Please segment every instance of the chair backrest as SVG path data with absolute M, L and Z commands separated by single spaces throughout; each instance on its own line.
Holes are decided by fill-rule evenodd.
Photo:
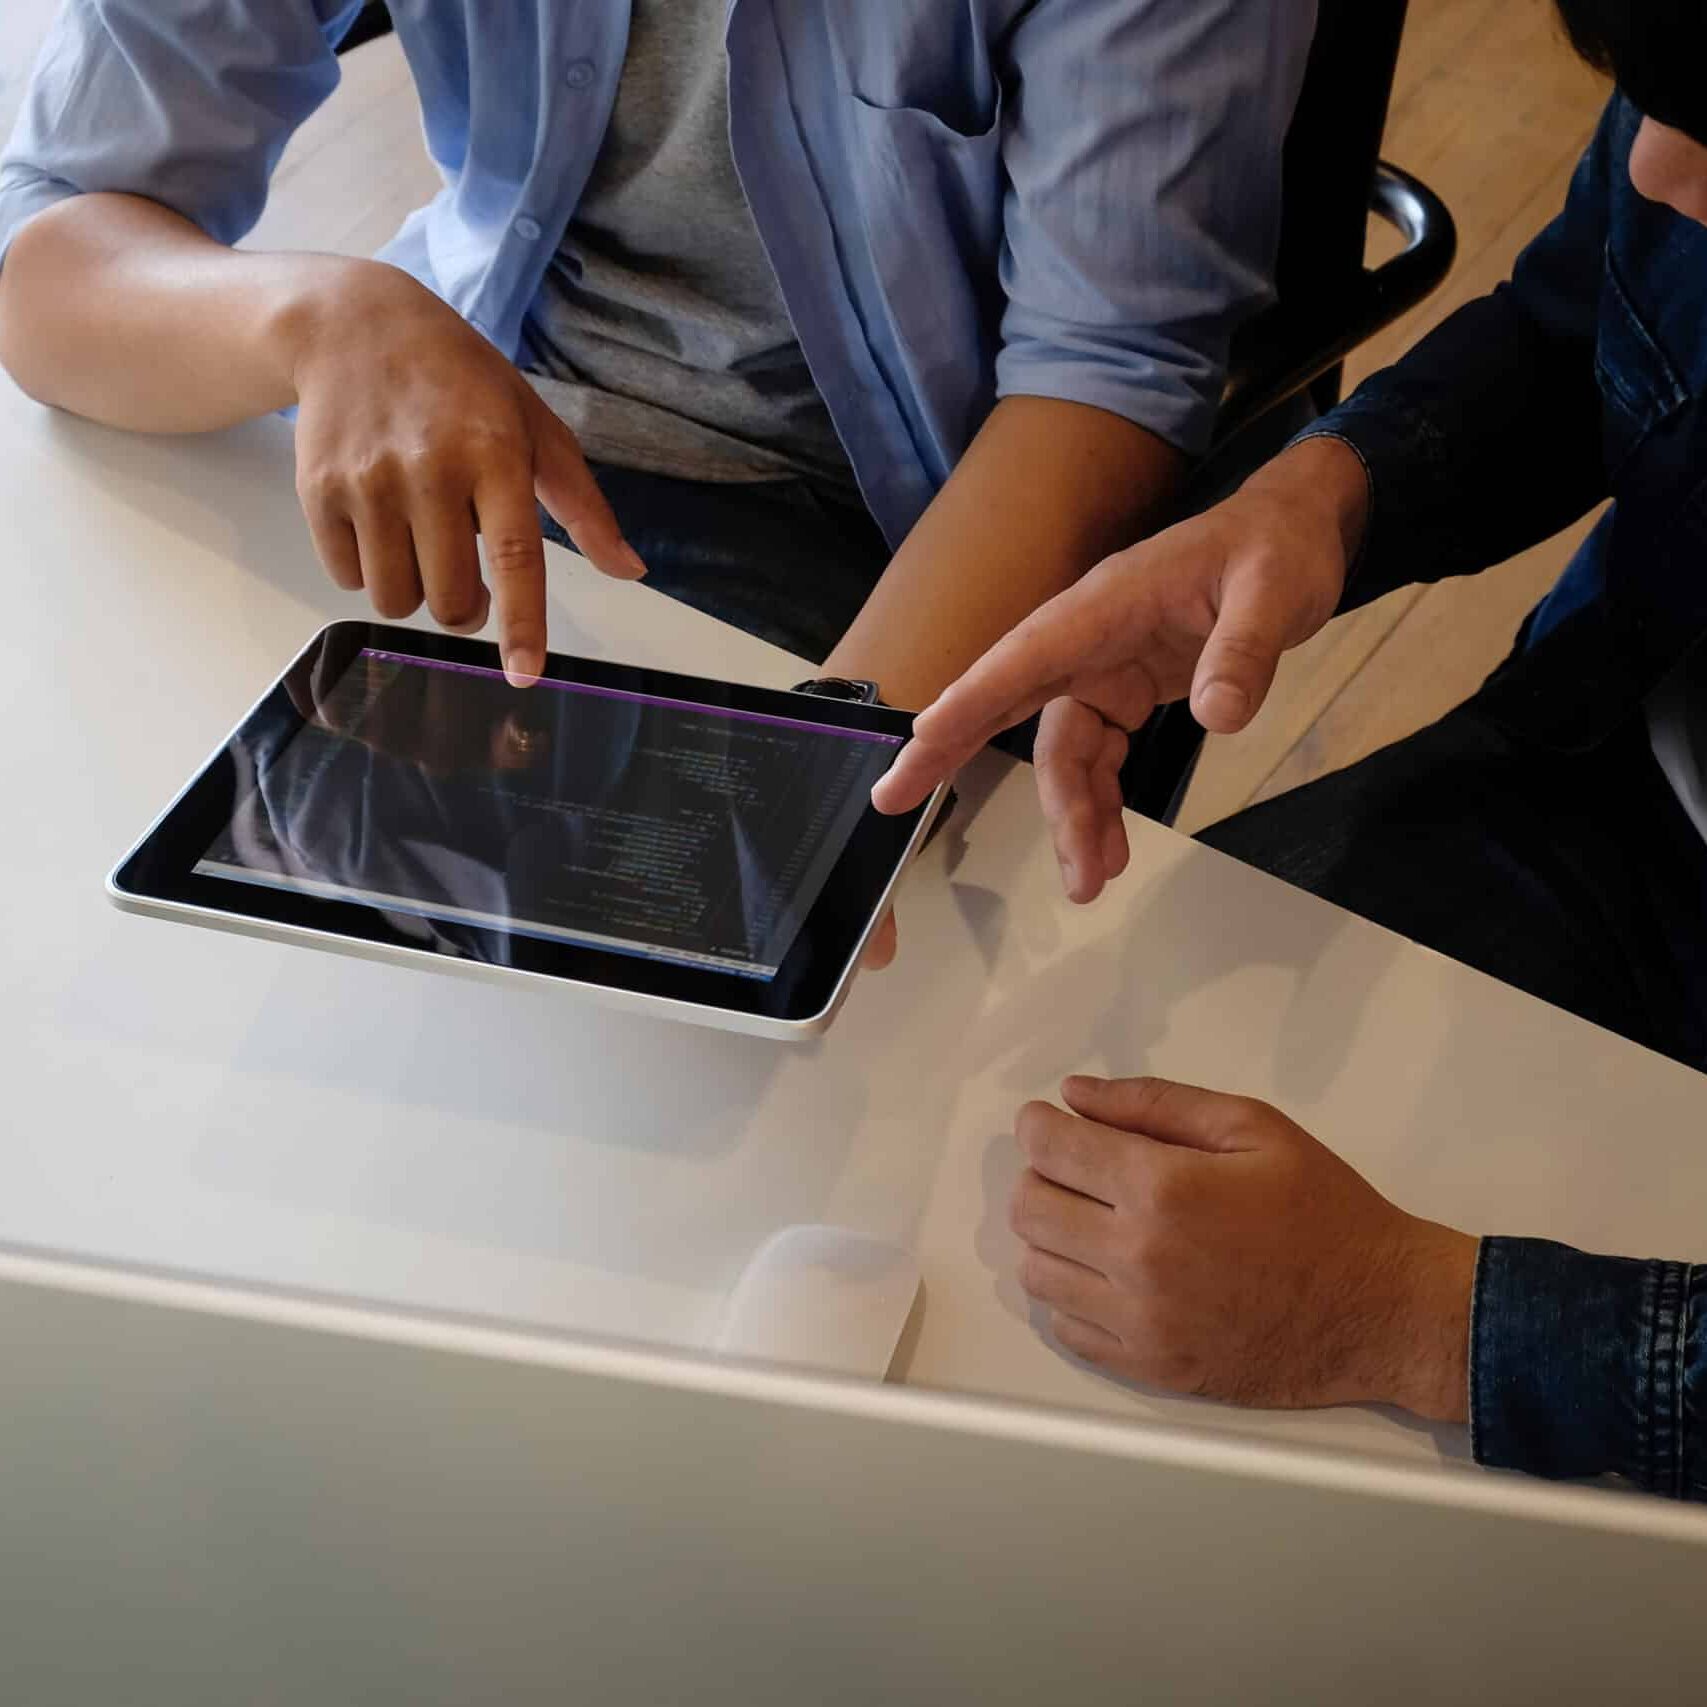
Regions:
M 1286 143 L 1284 170 L 1285 205 L 1277 280 L 1282 301 L 1296 290 L 1318 291 L 1355 278 L 1362 268 L 1375 173 L 1393 85 L 1408 0 L 1319 0 L 1317 30 L 1298 107 Z
M 338 46 L 338 52 L 343 53 L 374 39 L 391 33 L 393 26 L 387 6 L 380 0 L 364 5 Z

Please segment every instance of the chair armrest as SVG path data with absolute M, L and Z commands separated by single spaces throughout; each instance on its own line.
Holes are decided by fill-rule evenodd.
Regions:
M 1407 241 L 1402 252 L 1377 267 L 1361 271 L 1344 290 L 1325 289 L 1308 300 L 1279 302 L 1249 323 L 1235 339 L 1226 398 L 1216 428 L 1216 444 L 1223 443 L 1339 365 L 1360 346 L 1427 298 L 1443 282 L 1457 254 L 1456 228 L 1449 210 L 1436 194 L 1412 175 L 1384 162 L 1378 164 L 1370 211 L 1397 229 Z
M 1319 288 L 1308 300 L 1279 303 L 1249 323 L 1235 341 L 1226 398 L 1217 424 L 1215 450 L 1223 449 L 1237 435 L 1338 367 L 1359 346 L 1427 298 L 1443 281 L 1456 257 L 1456 229 L 1448 209 L 1432 191 L 1402 170 L 1383 163 L 1378 166 L 1370 211 L 1399 230 L 1407 245 L 1401 253 L 1376 268 L 1359 270 L 1346 289 Z M 1121 781 L 1127 806 L 1163 823 L 1172 823 L 1191 779 L 1204 736 L 1185 701 L 1160 708 L 1134 742 Z

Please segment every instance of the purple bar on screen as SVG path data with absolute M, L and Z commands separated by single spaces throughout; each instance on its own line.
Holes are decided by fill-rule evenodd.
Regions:
M 895 747 L 903 745 L 901 738 L 879 733 L 774 716 L 589 685 L 540 678 L 535 688 L 549 688 L 572 693 L 701 713 L 708 716 L 809 731 Z M 365 647 L 359 656 L 506 681 L 501 670 L 420 657 Z

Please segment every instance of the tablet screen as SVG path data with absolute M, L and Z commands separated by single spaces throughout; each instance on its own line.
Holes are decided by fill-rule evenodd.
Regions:
M 195 874 L 377 908 L 393 918 L 480 927 L 762 981 L 774 978 L 865 813 L 870 790 L 901 742 L 891 735 L 573 681 L 545 680 L 519 691 L 494 669 L 363 646 L 333 682 L 316 684 L 311 714 L 275 742 L 242 747 L 231 818 L 197 860 Z

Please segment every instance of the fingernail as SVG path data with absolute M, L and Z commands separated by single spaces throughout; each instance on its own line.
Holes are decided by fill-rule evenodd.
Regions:
M 1249 715 L 1251 704 L 1249 695 L 1236 684 L 1224 680 L 1211 682 L 1204 687 L 1199 696 L 1199 709 L 1202 716 L 1220 722 L 1240 722 Z
M 1058 861 L 1063 883 L 1069 893 L 1076 888 L 1078 881 L 1078 871 L 1076 866 L 1071 860 L 1061 857 Z
M 648 572 L 646 564 L 635 550 L 625 543 L 622 548 L 621 559 L 628 571 L 630 578 L 638 580 L 645 578 Z
M 528 654 L 517 652 L 504 657 L 504 671 L 509 684 L 517 688 L 529 688 L 537 683 L 544 661 L 535 662 Z

